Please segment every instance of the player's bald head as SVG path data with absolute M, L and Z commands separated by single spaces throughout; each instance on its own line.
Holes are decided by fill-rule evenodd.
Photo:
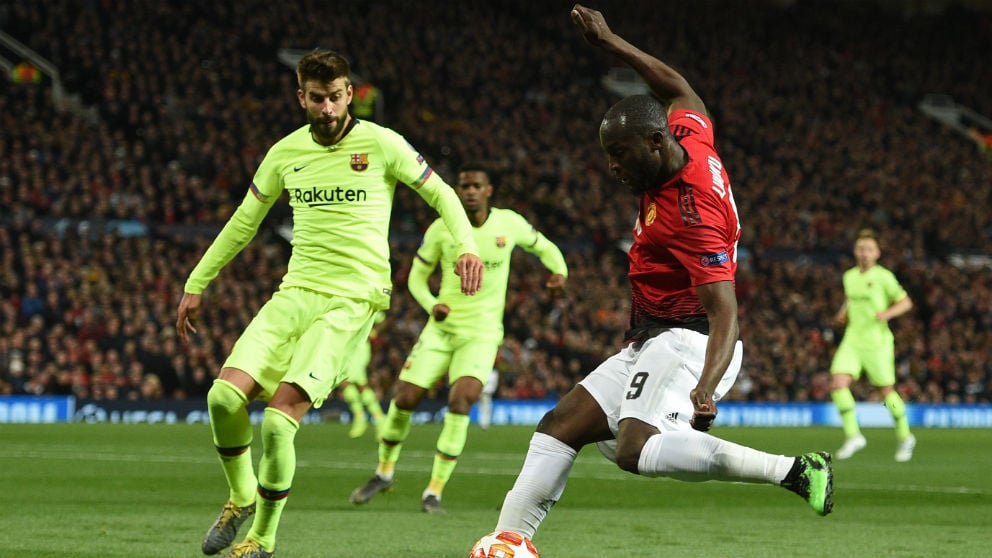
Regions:
M 609 109 L 604 116 L 600 128 L 600 137 L 617 137 L 627 135 L 635 135 L 643 137 L 657 131 L 664 133 L 668 129 L 667 113 L 663 104 L 656 98 L 650 95 L 631 95 L 618 102 Z

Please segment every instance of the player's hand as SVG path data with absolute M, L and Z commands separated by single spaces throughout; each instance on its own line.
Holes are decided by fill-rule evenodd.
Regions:
M 482 261 L 478 256 L 466 253 L 461 255 L 458 259 L 455 265 L 455 274 L 459 276 L 461 280 L 461 293 L 468 295 L 475 295 L 482 286 L 482 278 L 484 269 L 484 265 Z
M 184 293 L 179 305 L 176 326 L 177 333 L 179 338 L 183 343 L 187 343 L 189 339 L 189 332 L 196 333 L 197 314 L 201 304 L 202 294 Z
M 561 274 L 552 274 L 549 278 L 545 285 L 546 289 L 548 289 L 553 296 L 561 293 L 564 288 L 567 278 Z
M 450 308 L 448 305 L 441 303 L 435 305 L 432 309 L 431 314 L 435 321 L 444 321 L 450 312 Z
M 571 17 L 573 21 L 582 33 L 586 41 L 594 46 L 600 46 L 613 34 L 606 22 L 601 12 L 576 4 L 571 11 Z
M 715 420 L 717 413 L 716 405 L 711 393 L 701 389 L 697 388 L 690 391 L 690 398 L 694 407 L 694 413 L 689 425 L 696 430 L 704 432 L 709 430 Z

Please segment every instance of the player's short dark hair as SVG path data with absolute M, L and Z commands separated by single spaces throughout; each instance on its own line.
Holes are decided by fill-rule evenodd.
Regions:
M 329 83 L 339 78 L 344 77 L 349 85 L 351 82 L 350 63 L 344 56 L 334 51 L 328 50 L 315 49 L 315 50 L 303 56 L 299 61 L 297 67 L 297 76 L 301 90 L 307 81 L 315 81 L 319 83 Z
M 468 161 L 460 165 L 457 172 L 460 174 L 464 172 L 480 172 L 486 175 L 486 178 L 492 183 L 493 178 L 492 173 L 489 167 L 483 163 L 476 161 Z
M 667 110 L 660 100 L 652 95 L 639 94 L 626 97 L 612 106 L 603 117 L 602 126 L 611 128 L 616 127 L 640 135 L 647 135 L 656 131 L 666 132 L 668 129 Z

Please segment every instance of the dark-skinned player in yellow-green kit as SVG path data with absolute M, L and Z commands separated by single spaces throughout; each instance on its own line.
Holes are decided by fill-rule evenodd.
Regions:
M 374 476 L 350 495 L 352 504 L 366 504 L 378 493 L 391 489 L 395 468 L 403 443 L 410 431 L 412 412 L 426 393 L 447 373 L 449 382 L 448 408 L 443 427 L 437 441 L 430 482 L 422 494 L 422 511 L 433 514 L 445 513 L 441 503 L 443 491 L 465 446 L 469 422 L 469 413 L 491 373 L 503 333 L 503 319 L 512 253 L 515 246 L 536 255 L 551 274 L 545 285 L 554 292 L 564 287 L 568 271 L 562 252 L 523 217 L 512 210 L 490 207 L 489 200 L 493 190 L 489 171 L 481 164 L 471 163 L 461 167 L 455 189 L 473 226 L 473 235 L 486 268 L 486 282 L 475 296 L 468 297 L 461 293 L 451 267 L 456 255 L 450 234 L 438 220 L 429 227 L 413 262 L 409 278 L 409 291 L 430 317 L 406 361 L 384 423 L 380 430 L 379 463 Z M 439 294 L 435 297 L 429 289 L 428 278 L 440 263 L 442 274 Z
M 229 550 L 225 558 L 268 558 L 274 554 L 277 530 L 296 469 L 295 437 L 301 420 L 312 407 L 318 407 L 347 376 L 346 366 L 359 343 L 365 343 L 377 313 L 388 308 L 392 291 L 388 236 L 389 221 L 397 182 L 409 186 L 438 211 L 458 254 L 450 266 L 459 279 L 457 289 L 467 297 L 480 289 L 484 267 L 477 251 L 470 224 L 455 193 L 399 134 L 381 126 L 352 117 L 347 110 L 353 96 L 348 60 L 333 51 L 316 50 L 302 57 L 297 67 L 299 105 L 305 110 L 308 123 L 275 143 L 261 161 L 245 198 L 189 275 L 178 310 L 177 331 L 185 343 L 196 330 L 197 313 L 208 284 L 252 239 L 266 214 L 285 191 L 293 212 L 292 253 L 282 283 L 241 334 L 206 397 L 213 438 L 229 488 L 228 501 L 201 543 L 204 554 L 216 554 L 230 545 L 248 517 L 256 516 L 246 537 Z M 250 451 L 253 429 L 245 406 L 254 399 L 268 400 L 261 427 L 262 453 L 256 478 Z

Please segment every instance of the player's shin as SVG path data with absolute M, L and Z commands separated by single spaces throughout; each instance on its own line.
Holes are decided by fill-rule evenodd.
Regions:
M 748 482 L 778 484 L 785 478 L 796 458 L 770 454 L 717 438 L 711 435 L 693 430 L 659 433 L 649 438 L 642 448 L 638 465 L 639 474 L 650 477 L 665 476 L 685 481 L 729 480 Z
M 229 499 L 241 508 L 255 501 L 255 490 L 257 482 L 254 472 L 251 453 L 252 428 L 246 408 L 248 401 L 244 393 L 232 384 L 224 380 L 217 379 L 213 384 L 207 395 L 207 403 L 214 443 L 230 489 Z
M 398 409 L 395 402 L 391 402 L 386 418 L 379 432 L 381 438 L 378 450 L 379 462 L 377 469 L 377 475 L 384 479 L 391 479 L 402 448 L 402 443 L 410 433 L 412 411 Z
M 531 539 L 553 504 L 560 498 L 564 490 L 568 476 L 577 454 L 574 449 L 551 436 L 536 432 L 532 437 L 525 461 L 512 489 L 508 492 L 503 504 L 497 525 L 496 531 L 512 531 Z
M 428 492 L 440 497 L 447 482 L 450 478 L 457 464 L 457 460 L 464 449 L 467 437 L 469 422 L 469 416 L 462 414 L 449 413 L 445 414 L 444 425 L 437 441 L 436 450 Z
M 284 506 L 295 474 L 296 460 L 294 440 L 300 425 L 288 415 L 276 409 L 269 407 L 265 411 L 262 427 L 263 451 L 259 467 L 258 504 L 255 520 L 247 536 L 261 544 L 265 549 L 270 550 L 275 547 L 276 533 Z

